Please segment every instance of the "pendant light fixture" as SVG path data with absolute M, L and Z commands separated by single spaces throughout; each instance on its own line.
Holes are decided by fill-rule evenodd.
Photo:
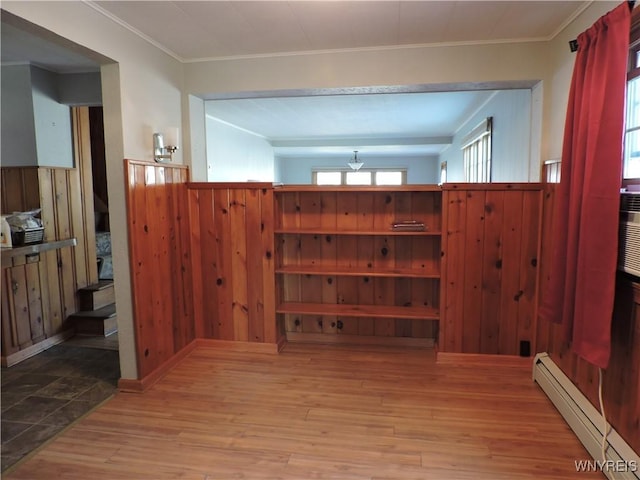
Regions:
M 359 151 L 355 150 L 353 159 L 349 162 L 348 163 L 349 167 L 354 171 L 358 171 L 363 165 L 363 162 L 359 160 L 357 156 L 358 152 Z

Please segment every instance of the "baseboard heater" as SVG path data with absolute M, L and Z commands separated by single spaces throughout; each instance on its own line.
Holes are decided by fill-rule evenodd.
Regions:
M 556 407 L 595 461 L 601 462 L 591 466 L 597 465 L 604 475 L 611 480 L 640 480 L 640 458 L 617 432 L 611 427 L 607 436 L 606 460 L 602 458 L 603 419 L 600 413 L 552 360 L 547 353 L 541 353 L 535 356 L 533 367 L 533 380 L 537 382 Z M 575 459 L 576 462 L 588 459 Z M 580 467 L 576 464 L 576 471 Z

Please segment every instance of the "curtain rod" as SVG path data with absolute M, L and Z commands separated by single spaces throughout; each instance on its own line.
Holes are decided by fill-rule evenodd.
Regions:
M 577 39 L 572 39 L 574 40 L 569 41 L 569 46 L 570 50 L 572 53 L 577 51 L 578 49 L 578 43 Z M 630 10 L 634 10 L 633 9 L 635 5 L 635 0 L 627 0 L 627 6 L 628 4 Z

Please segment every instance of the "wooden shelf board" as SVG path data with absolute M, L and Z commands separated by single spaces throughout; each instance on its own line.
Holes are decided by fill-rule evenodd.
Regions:
M 288 342 L 295 343 L 334 344 L 361 345 L 374 345 L 415 348 L 426 348 L 433 349 L 435 342 L 433 338 L 390 337 L 386 336 L 351 335 L 338 333 L 334 334 L 316 333 L 287 332 L 286 337 Z
M 307 184 L 303 185 L 274 185 L 274 193 L 297 192 L 386 192 L 390 193 L 394 192 L 441 192 L 442 188 L 438 185 L 432 184 L 408 184 L 400 186 L 322 186 Z
M 1 253 L 1 258 L 2 268 L 8 267 L 12 266 L 12 259 L 16 257 L 37 254 L 52 250 L 68 247 L 76 246 L 77 242 L 76 238 L 71 238 L 59 240 L 49 241 L 41 243 L 22 246 L 18 246 L 13 248 L 2 248 Z
M 436 279 L 440 278 L 440 273 L 429 272 L 423 269 L 397 268 L 378 268 L 356 267 L 322 266 L 320 265 L 289 265 L 276 268 L 275 272 L 281 274 L 323 275 L 344 276 L 388 277 L 427 278 L 432 278 Z
M 425 307 L 417 307 L 413 306 L 409 307 L 399 306 L 375 305 L 333 304 L 311 303 L 285 302 L 277 307 L 276 312 L 284 314 L 318 315 L 327 316 L 363 317 L 380 318 L 395 318 L 431 320 L 439 320 L 439 312 L 433 308 Z
M 394 230 L 351 230 L 337 229 L 315 228 L 277 228 L 273 231 L 278 234 L 300 234 L 323 235 L 344 235 L 375 236 L 424 236 L 441 237 L 441 231 L 408 231 L 402 230 L 398 231 Z

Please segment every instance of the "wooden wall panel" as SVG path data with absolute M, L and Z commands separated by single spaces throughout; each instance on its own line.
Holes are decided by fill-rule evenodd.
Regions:
M 21 341 L 22 349 L 25 345 L 38 342 L 69 329 L 66 318 L 78 310 L 77 290 L 93 282 L 97 275 L 97 267 L 89 252 L 95 251 L 95 239 L 87 233 L 93 228 L 93 211 L 89 216 L 86 193 L 82 191 L 80 169 L 33 167 L 18 168 L 5 166 L 2 171 L 2 212 L 25 211 L 41 208 L 45 241 L 52 241 L 76 237 L 77 246 L 44 252 L 24 267 L 26 297 L 19 300 L 27 302 L 19 308 L 28 313 L 28 326 L 20 325 L 15 328 L 30 329 L 31 335 L 29 342 Z
M 248 341 L 249 323 L 248 292 L 249 272 L 247 268 L 247 226 L 245 195 L 245 189 L 231 189 L 229 193 L 229 221 L 230 245 L 232 249 L 230 259 L 230 270 L 226 270 L 226 274 L 231 276 L 232 307 L 233 329 L 231 339 L 242 341 Z
M 93 163 L 92 158 L 92 140 L 91 136 L 89 107 L 73 107 L 72 112 L 72 123 L 74 131 L 74 154 L 76 169 L 68 171 L 71 184 L 70 193 L 72 220 L 74 235 L 78 240 L 74 253 L 76 257 L 78 287 L 96 284 L 98 280 L 95 228 Z M 101 168 L 105 168 L 104 161 Z
M 193 266 L 191 243 L 191 236 L 196 231 L 190 226 L 188 200 L 183 184 L 189 181 L 189 169 L 176 169 L 171 171 L 172 179 L 170 186 L 170 193 L 173 204 L 173 211 L 170 218 L 175 218 L 175 222 L 171 224 L 172 232 L 176 237 L 173 256 L 182 258 L 181 263 L 173 262 L 172 267 L 176 273 L 174 278 L 179 279 L 176 289 L 182 289 L 182 294 L 177 298 L 173 324 L 174 334 L 174 350 L 178 351 L 190 343 L 195 338 L 194 281 L 195 274 Z
M 300 255 L 299 239 L 294 235 L 284 238 L 276 251 L 274 243 L 274 230 L 275 226 L 273 190 L 270 184 L 241 184 L 195 183 L 188 186 L 188 199 L 192 228 L 199 233 L 199 239 L 192 236 L 193 259 L 200 258 L 200 265 L 194 267 L 194 272 L 202 271 L 200 275 L 194 275 L 194 291 L 201 292 L 201 300 L 194 308 L 202 311 L 201 318 L 196 318 L 203 323 L 195 326 L 195 331 L 204 338 L 260 343 L 278 343 L 285 328 L 276 322 L 275 299 L 274 261 L 276 255 L 281 259 L 286 257 L 289 263 L 299 261 Z M 279 222 L 299 222 L 296 208 L 297 200 L 295 196 L 286 199 L 280 208 L 286 208 L 288 213 L 278 218 Z M 284 291 L 284 295 L 295 295 L 300 293 Z M 297 319 L 289 319 L 293 324 Z
M 8 269 L 2 273 L 3 277 L 0 281 L 2 296 L 1 308 L 2 322 L 0 322 L 1 332 L 0 340 L 2 347 L 2 352 L 3 356 L 8 356 L 18 351 L 17 341 L 15 331 L 15 327 L 13 321 L 13 316 L 11 310 L 11 306 L 8 300 L 12 294 L 12 283 L 9 276 L 7 275 Z
M 191 309 L 193 315 L 192 330 L 195 338 L 205 338 L 211 336 L 210 332 L 204 332 L 205 324 L 203 317 L 204 313 L 204 304 L 205 298 L 203 294 L 204 275 L 206 269 L 203 249 L 199 247 L 203 242 L 207 242 L 208 236 L 208 232 L 201 229 L 201 222 L 198 217 L 202 211 L 201 204 L 202 198 L 198 196 L 198 192 L 193 190 L 188 190 L 185 200 L 187 204 L 185 212 L 187 216 L 183 217 L 185 222 L 188 226 L 188 232 L 182 234 L 189 238 L 183 245 L 189 246 L 189 257 L 191 261 L 191 276 L 192 300 Z M 208 204 L 212 206 L 212 201 L 210 197 Z
M 612 322 L 611 342 L 611 355 L 608 368 L 603 371 L 603 401 L 608 420 L 615 429 L 636 452 L 640 451 L 640 283 L 635 279 L 620 272 L 617 279 L 615 304 Z M 580 358 L 572 352 L 570 340 L 563 325 L 553 324 L 539 317 L 536 324 L 537 342 L 534 352 L 548 352 L 554 361 L 592 403 L 596 409 L 600 411 L 598 395 L 598 369 Z M 549 266 L 552 249 L 551 234 L 553 211 L 557 184 L 550 183 L 545 185 L 545 191 L 542 215 L 543 222 L 541 246 L 540 302 L 549 280 Z
M 538 184 L 454 184 L 445 186 L 443 201 L 445 220 L 443 242 L 446 270 L 443 275 L 442 290 L 443 309 L 441 314 L 440 349 L 445 352 L 454 352 L 516 355 L 520 353 L 521 342 L 528 342 L 532 353 L 536 338 L 536 314 L 539 270 L 538 266 L 542 205 L 542 186 Z
M 275 201 L 272 187 L 259 190 L 261 214 L 260 233 L 262 253 L 262 297 L 255 300 L 262 301 L 262 315 L 261 319 L 264 325 L 262 328 L 264 332 L 263 343 L 277 344 L 285 336 L 285 331 L 283 319 L 275 314 L 276 302 L 275 264 L 275 240 L 274 236 L 275 220 Z M 252 328 L 256 331 L 260 330 L 260 326 L 256 325 Z
M 195 338 L 195 326 L 193 320 L 193 298 L 190 279 L 192 272 L 190 251 L 191 241 L 184 241 L 184 229 L 189 230 L 186 218 L 187 192 L 186 186 L 188 179 L 187 166 L 158 164 L 125 160 L 127 212 L 128 217 L 130 261 L 138 373 L 140 379 L 149 375 L 170 359 Z
M 208 222 L 213 221 L 213 227 L 208 226 L 214 234 L 214 242 L 209 245 L 203 245 L 202 248 L 213 248 L 215 255 L 215 282 L 203 286 L 204 292 L 212 292 L 214 284 L 217 291 L 217 305 L 210 311 L 205 310 L 205 321 L 211 321 L 217 324 L 217 333 L 214 327 L 215 338 L 226 340 L 234 340 L 233 297 L 233 276 L 232 261 L 233 251 L 231 241 L 230 198 L 229 191 L 225 189 L 213 190 L 214 206 L 213 216 L 204 220 Z
M 28 211 L 40 207 L 40 202 L 38 178 L 39 167 L 4 167 L 2 169 L 1 184 L 2 214 L 12 213 L 18 211 Z
M 485 204 L 484 205 L 486 192 L 482 191 L 468 191 L 466 195 L 467 206 L 466 211 L 467 215 L 464 220 L 466 233 L 463 259 L 465 271 L 462 285 L 463 293 L 463 304 L 462 317 L 460 318 L 462 334 L 462 353 L 497 353 L 492 351 L 482 352 L 481 347 L 481 326 L 480 322 L 483 316 L 482 302 L 483 286 L 483 264 Z M 455 252 L 450 250 L 450 256 L 456 256 Z

